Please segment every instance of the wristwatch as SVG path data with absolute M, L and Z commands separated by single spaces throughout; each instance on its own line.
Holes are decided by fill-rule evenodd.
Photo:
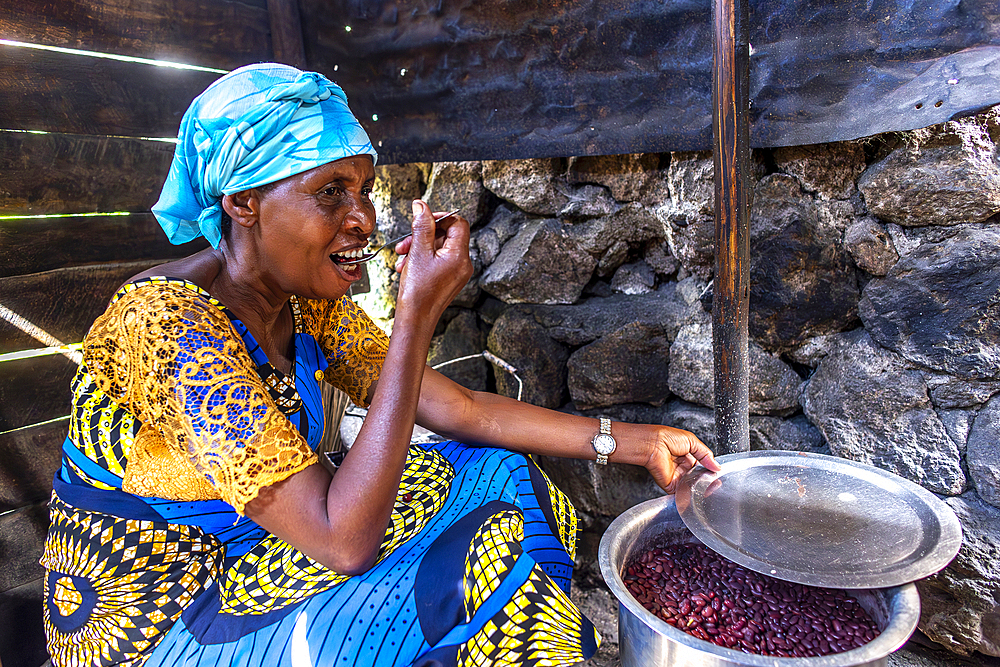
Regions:
M 604 417 L 600 417 L 600 431 L 593 439 L 592 444 L 597 454 L 596 462 L 605 466 L 608 462 L 608 457 L 616 450 L 617 442 L 611 434 L 611 419 Z

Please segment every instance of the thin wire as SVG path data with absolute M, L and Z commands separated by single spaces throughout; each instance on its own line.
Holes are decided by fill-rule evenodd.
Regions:
M 82 349 L 82 343 L 73 343 L 75 344 L 23 350 L 0 354 L 0 363 L 10 361 L 19 360 L 58 354 L 64 354 Z
M 168 68 L 225 74 L 229 71 L 220 69 L 160 60 L 129 56 L 46 45 L 22 42 L 4 39 L 0 39 L 0 45 L 36 49 L 68 54 L 130 62 Z
M 26 334 L 34 338 L 48 347 L 67 347 L 66 344 L 52 336 L 42 329 L 0 303 L 0 317 L 19 329 Z M 77 350 L 59 352 L 78 365 L 82 363 L 82 354 Z
M 21 133 L 40 135 L 55 135 L 75 137 L 91 137 L 95 136 L 100 137 L 130 139 L 171 143 L 177 144 L 180 141 L 176 138 L 164 137 L 154 137 L 134 136 L 105 134 L 95 135 L 74 133 L 54 132 L 39 130 L 16 129 L 8 128 L 0 128 L 0 132 Z
M 0 431 L 0 436 L 36 427 L 54 423 L 65 420 L 69 420 L 71 415 L 66 415 L 37 423 L 23 426 L 1 432 Z
M 465 356 L 436 364 L 431 367 L 433 370 L 455 363 L 481 357 L 511 374 L 518 381 L 518 392 L 516 400 L 521 401 L 523 390 L 523 382 L 517 373 L 517 369 L 511 364 L 493 354 L 487 350 L 480 353 Z
M 464 361 L 476 358 L 480 358 L 483 357 L 483 353 L 477 353 L 446 361 L 431 366 L 432 369 L 436 370 L 445 366 Z
M 0 216 L 0 220 L 40 219 L 63 218 L 90 217 L 98 217 L 129 216 L 134 214 L 127 211 L 117 211 L 115 212 L 95 212 L 79 213 L 57 214 L 10 215 L 4 215 Z

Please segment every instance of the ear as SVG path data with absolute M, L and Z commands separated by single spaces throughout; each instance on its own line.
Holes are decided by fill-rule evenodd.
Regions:
M 222 204 L 223 208 L 233 221 L 242 227 L 249 228 L 255 225 L 259 219 L 260 205 L 259 193 L 256 188 L 222 196 Z

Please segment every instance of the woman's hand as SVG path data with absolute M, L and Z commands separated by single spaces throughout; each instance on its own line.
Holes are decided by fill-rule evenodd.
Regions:
M 469 222 L 456 214 L 444 219 L 445 213 L 432 214 L 427 204 L 416 199 L 413 203 L 413 235 L 397 244 L 396 252 L 402 256 L 395 267 L 401 274 L 397 305 L 416 308 L 417 312 L 431 315 L 435 323 L 440 315 L 469 280 L 473 271 L 469 253 Z
M 672 495 L 676 490 L 676 485 L 682 476 L 695 467 L 699 462 L 708 469 L 716 473 L 722 469 L 715 460 L 709 448 L 690 432 L 661 425 L 645 466 L 658 485 Z

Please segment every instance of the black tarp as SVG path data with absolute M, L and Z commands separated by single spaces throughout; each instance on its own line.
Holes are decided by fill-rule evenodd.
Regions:
M 302 0 L 303 23 L 308 63 L 342 84 L 386 162 L 443 161 L 649 152 L 707 149 L 711 140 L 711 0 Z M 1000 0 L 757 0 L 751 2 L 751 143 L 755 146 L 801 145 L 852 139 L 888 131 L 924 127 L 1000 103 Z

